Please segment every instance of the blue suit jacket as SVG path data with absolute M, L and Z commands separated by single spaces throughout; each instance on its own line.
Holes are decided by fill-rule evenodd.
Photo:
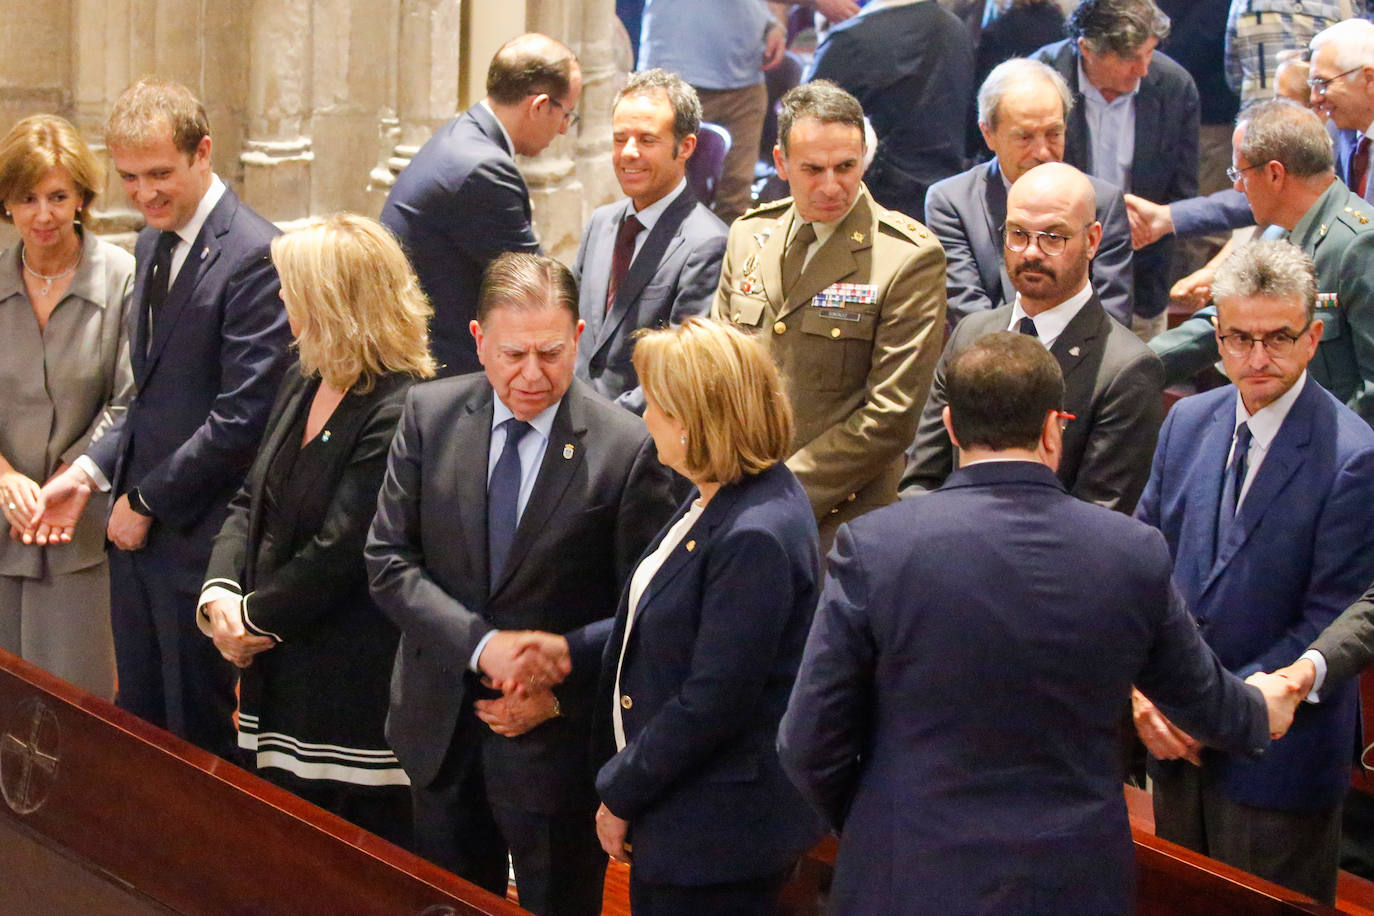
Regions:
M 777 727 L 792 687 L 819 591 L 818 533 L 808 498 L 791 472 L 781 464 L 721 489 L 646 587 L 635 616 L 620 676 L 621 697 L 631 697 L 632 707 L 622 709 L 627 746 L 616 755 L 610 716 L 615 679 L 627 622 L 627 596 L 623 596 L 604 655 L 595 734 L 604 761 L 596 783 L 602 800 L 613 813 L 629 820 L 636 867 L 647 881 L 677 884 L 721 883 L 771 875 L 784 869 L 821 836 L 820 823 L 782 771 L 775 747 Z
M 144 228 L 134 249 L 137 261 L 130 352 L 136 390 L 126 413 L 87 453 L 110 479 L 114 497 L 136 486 L 156 517 L 147 545 L 154 550 L 165 544 L 199 578 L 209 557 L 211 543 L 256 452 L 280 382 L 290 336 L 277 273 L 269 258 L 269 243 L 279 231 L 226 190 L 201 229 L 158 314 L 149 342 L 146 297 L 159 231 Z
M 863 13 L 832 26 L 824 42 L 817 49 L 805 80 L 830 79 L 857 97 L 872 125 L 878 141 L 873 160 L 863 179 L 875 200 L 884 207 L 919 219 L 929 186 L 960 171 L 964 163 L 965 127 L 975 92 L 973 46 L 966 26 L 938 4 L 916 3 Z
M 1156 52 L 1136 95 L 1135 142 L 1130 188 L 1123 190 L 1162 204 L 1193 197 L 1197 194 L 1199 110 L 1199 96 L 1191 75 L 1166 55 Z M 1055 68 L 1066 81 L 1076 99 L 1069 119 L 1064 161 L 1089 172 L 1092 149 L 1087 129 L 1086 106 L 1078 81 L 1078 51 L 1074 39 L 1066 39 L 1042 48 L 1032 56 Z M 1134 253 L 1134 313 L 1148 318 L 1156 316 L 1168 308 L 1174 238 L 1168 236 Z
M 1174 579 L 1204 638 L 1227 668 L 1241 676 L 1290 664 L 1374 579 L 1374 430 L 1309 377 L 1253 479 L 1225 542 L 1216 544 L 1215 519 L 1235 420 L 1235 388 L 1229 386 L 1185 399 L 1174 406 L 1163 425 L 1151 473 L 1136 516 L 1163 531 L 1176 562 Z M 1359 693 L 1352 682 L 1324 691 L 1321 704 L 1300 706 L 1291 731 L 1258 762 L 1207 751 L 1203 764 L 1229 797 L 1242 804 L 1291 811 L 1312 811 L 1336 805 L 1347 791 Z
M 945 249 L 947 264 L 947 314 L 951 326 L 970 314 L 1012 303 L 1016 294 L 1005 269 L 1002 228 L 1006 220 L 1007 193 L 996 157 L 932 186 L 926 200 L 925 221 Z M 1103 227 L 1102 241 L 1090 267 L 1094 288 L 1108 314 L 1129 328 L 1132 311 L 1132 253 L 1130 229 L 1121 191 L 1109 183 L 1089 176 L 1096 196 L 1096 217 Z
M 587 326 L 579 342 L 576 373 L 604 396 L 637 413 L 643 413 L 644 401 L 632 363 L 633 334 L 637 329 L 680 324 L 687 316 L 708 314 L 718 285 L 728 229 L 685 188 L 661 215 L 633 261 L 608 314 L 606 303 L 615 240 L 621 221 L 633 206 L 627 199 L 595 209 L 583 235 L 573 270 L 579 282 L 579 311 Z
M 1050 469 L 1034 462 L 1004 462 L 963 467 L 930 496 L 879 509 L 841 528 L 828 561 L 828 576 L 778 742 L 785 768 L 842 835 L 830 901 L 835 913 L 1120 913 L 1129 910 L 1135 869 L 1118 748 L 1120 717 L 1132 683 L 1213 741 L 1237 751 L 1258 750 L 1268 743 L 1267 717 L 1258 692 L 1228 677 L 1171 591 L 1169 553 L 1161 535 L 1130 518 L 1069 496 Z
M 430 323 L 431 347 L 443 377 L 480 370 L 468 324 L 475 319 L 483 270 L 496 256 L 507 251 L 539 252 L 532 228 L 528 190 L 494 116 L 479 104 L 444 125 L 427 141 L 396 179 L 379 218 L 400 240 L 435 311 Z

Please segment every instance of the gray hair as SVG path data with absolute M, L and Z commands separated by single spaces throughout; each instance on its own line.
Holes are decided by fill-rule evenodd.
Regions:
M 1083 39 L 1094 53 L 1112 53 L 1122 57 L 1132 56 L 1151 36 L 1161 42 L 1170 34 L 1170 18 L 1151 0 L 1081 0 L 1066 22 L 1065 30 L 1070 37 Z
M 1217 268 L 1212 284 L 1212 298 L 1218 305 L 1227 300 L 1259 297 L 1300 303 L 1303 308 L 1306 323 L 1310 324 L 1314 317 L 1316 297 L 1316 281 L 1313 261 L 1302 249 L 1285 240 L 1255 240 L 1240 246 Z
M 1244 129 L 1239 152 L 1253 167 L 1277 160 L 1288 173 L 1300 178 L 1312 177 L 1332 171 L 1335 165 L 1332 141 L 1321 120 L 1314 112 L 1290 100 L 1277 99 L 1260 102 L 1246 108 L 1236 122 Z
M 1316 34 L 1310 41 L 1309 48 L 1314 53 L 1326 45 L 1332 45 L 1334 52 L 1334 67 L 1341 72 L 1365 66 L 1374 66 L 1374 23 L 1364 19 L 1349 19 L 1334 24 Z
M 998 111 L 1003 98 L 1013 87 L 1021 85 L 1028 81 L 1038 79 L 1050 83 L 1059 94 L 1063 104 L 1063 112 L 1066 124 L 1073 107 L 1073 96 L 1065 80 L 1056 70 L 1041 61 L 1025 58 L 1012 58 L 992 68 L 978 92 L 977 99 L 978 121 L 992 130 L 997 130 Z
M 677 75 L 660 68 L 654 68 L 646 71 L 631 73 L 625 86 L 613 97 L 612 112 L 627 96 L 652 96 L 662 93 L 666 98 L 673 113 L 673 131 L 675 147 L 687 137 L 698 132 L 702 118 L 702 109 L 696 90 Z
M 785 93 L 779 101 L 778 124 L 778 136 L 783 152 L 787 154 L 790 130 L 799 119 L 810 118 L 824 124 L 836 123 L 849 125 L 857 129 L 864 144 L 864 113 L 860 104 L 855 97 L 830 80 L 820 79 L 796 86 Z

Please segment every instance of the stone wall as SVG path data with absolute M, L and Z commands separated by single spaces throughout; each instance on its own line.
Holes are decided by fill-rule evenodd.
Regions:
M 548 253 L 570 262 L 590 209 L 619 196 L 609 164 L 609 102 L 630 64 L 612 0 L 45 0 L 11 5 L 0 25 L 0 87 L 0 131 L 31 112 L 52 111 L 71 119 L 102 156 L 101 127 L 111 105 L 122 89 L 141 75 L 154 73 L 184 82 L 204 101 L 211 119 L 214 169 L 257 211 L 284 225 L 344 209 L 376 216 L 395 177 L 434 129 L 483 96 L 486 67 L 497 46 L 520 31 L 539 30 L 563 40 L 578 53 L 586 79 L 579 130 L 559 139 L 538 158 L 521 160 L 534 204 L 535 230 Z M 94 213 L 94 230 L 126 239 L 141 224 L 112 172 Z

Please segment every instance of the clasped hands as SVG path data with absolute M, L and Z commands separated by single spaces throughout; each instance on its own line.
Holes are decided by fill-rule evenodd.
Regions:
M 211 636 L 216 648 L 224 658 L 240 668 L 250 667 L 255 655 L 273 648 L 277 644 L 272 638 L 249 633 L 244 625 L 240 599 L 228 597 L 219 597 L 206 602 L 201 608 L 209 623 Z
M 10 537 L 26 544 L 62 544 L 70 542 L 76 524 L 89 499 L 93 487 L 85 472 L 64 464 L 42 487 L 24 475 L 12 470 L 0 476 L 0 508 L 10 526 Z
M 569 675 L 572 669 L 568 643 L 564 637 L 544 632 L 527 631 L 498 631 L 487 641 L 478 660 L 478 666 L 484 676 L 484 682 L 503 693 L 500 698 L 476 701 L 475 708 L 478 718 L 499 735 L 510 738 L 518 737 L 559 714 L 558 704 L 551 689 Z
M 1270 736 L 1273 741 L 1282 738 L 1291 726 L 1297 708 L 1310 693 L 1315 676 L 1315 669 L 1310 661 L 1301 659 L 1287 667 L 1271 673 L 1258 672 L 1246 678 L 1246 683 L 1259 689 L 1267 707 Z M 1177 727 L 1154 706 L 1139 690 L 1132 688 L 1131 696 L 1133 719 L 1139 736 L 1151 754 L 1161 760 L 1182 759 L 1200 766 L 1201 743 Z

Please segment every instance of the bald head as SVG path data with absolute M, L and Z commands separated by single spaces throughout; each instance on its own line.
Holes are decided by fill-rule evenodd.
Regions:
M 1007 270 L 1025 311 L 1032 316 L 1061 304 L 1082 290 L 1087 283 L 1089 264 L 1098 247 L 1102 230 L 1095 217 L 1096 209 L 1095 193 L 1087 177 L 1077 169 L 1064 163 L 1046 163 L 1030 170 L 1013 184 L 1008 194 L 1004 248 Z

